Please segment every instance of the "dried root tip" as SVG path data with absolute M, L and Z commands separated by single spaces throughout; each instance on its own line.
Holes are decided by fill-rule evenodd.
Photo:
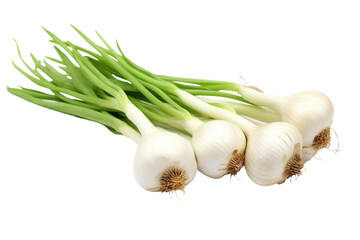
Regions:
M 293 176 L 298 176 L 302 174 L 302 172 L 301 171 L 304 165 L 304 162 L 300 155 L 299 150 L 300 152 L 300 145 L 299 143 L 294 146 L 294 151 L 292 155 L 289 159 L 287 163 L 283 172 L 284 181 L 280 183 L 280 184 L 284 182 L 287 179 L 292 177 Z
M 301 175 L 301 171 L 304 165 L 304 162 L 300 156 L 300 155 L 301 154 L 297 153 L 291 157 L 287 163 L 285 169 L 283 173 L 283 176 L 287 179 L 292 177 L 293 176 L 297 176 Z
M 317 151 L 321 149 L 329 146 L 330 144 L 331 137 L 330 134 L 330 127 L 328 127 L 319 132 L 314 138 L 312 145 L 313 148 Z
M 232 153 L 232 155 L 226 169 L 226 174 L 235 175 L 240 171 L 244 164 L 245 160 L 245 152 L 239 152 L 238 150 L 234 150 Z
M 171 192 L 179 190 L 184 191 L 184 189 L 188 181 L 188 176 L 185 170 L 182 169 L 177 167 L 171 167 L 167 169 L 166 169 L 161 176 L 160 181 L 160 186 L 161 184 L 160 191 L 163 192 Z

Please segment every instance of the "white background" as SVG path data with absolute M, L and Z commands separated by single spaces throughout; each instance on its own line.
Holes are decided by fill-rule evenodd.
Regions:
M 289 1 L 118 1 L 6 1 L 1 5 L 0 106 L 0 239 L 68 239 L 264 239 L 359 239 L 359 193 L 358 114 L 360 71 L 360 13 L 359 1 L 319 1 L 315 0 Z M 244 169 L 234 178 L 225 177 L 219 180 L 210 179 L 199 173 L 183 194 L 172 195 L 147 192 L 136 184 L 132 170 L 132 161 L 136 146 L 132 141 L 122 136 L 114 135 L 101 125 L 42 108 L 10 95 L 6 90 L 6 85 L 35 87 L 11 66 L 11 58 L 19 63 L 13 38 L 17 39 L 27 61 L 31 51 L 39 58 L 56 55 L 41 25 L 67 39 L 82 43 L 68 24 L 74 24 L 92 37 L 96 28 L 109 41 L 117 39 L 127 55 L 140 65 L 158 74 L 240 81 L 240 74 L 246 79 L 248 84 L 257 86 L 264 91 L 286 96 L 301 90 L 314 89 L 322 91 L 332 98 L 335 108 L 334 126 L 339 138 L 341 151 L 336 154 L 325 149 L 306 165 L 304 175 L 280 185 L 261 187 L 251 182 Z M 331 148 L 337 149 L 335 136 Z

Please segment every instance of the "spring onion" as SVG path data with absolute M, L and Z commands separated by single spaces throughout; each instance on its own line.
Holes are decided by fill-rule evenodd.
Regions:
M 276 96 L 264 93 L 256 88 L 228 82 L 174 77 L 153 74 L 137 65 L 124 55 L 116 41 L 117 51 L 97 33 L 104 46 L 98 45 L 77 28 L 72 28 L 95 50 L 91 50 L 68 41 L 64 41 L 46 29 L 57 52 L 58 58 L 48 57 L 49 60 L 59 65 L 60 71 L 46 60 L 40 61 L 31 54 L 34 68 L 25 62 L 18 49 L 20 59 L 30 73 L 26 72 L 14 63 L 15 68 L 32 82 L 52 92 L 50 94 L 27 88 L 8 88 L 9 92 L 32 103 L 54 110 L 100 123 L 116 134 L 122 134 L 134 140 L 138 145 L 134 160 L 134 176 L 140 186 L 149 191 L 163 191 L 168 192 L 181 190 L 194 179 L 197 169 L 208 177 L 219 178 L 227 174 L 235 175 L 244 165 L 249 178 L 259 185 L 281 184 L 293 176 L 300 175 L 305 162 L 315 155 L 322 148 L 327 147 L 330 141 L 330 127 L 332 123 L 334 110 L 330 99 L 322 93 L 315 91 L 306 91 L 285 97 Z M 265 122 L 265 124 L 256 124 L 243 117 L 245 116 Z
M 76 49 L 66 49 L 80 67 L 70 64 L 64 53 L 59 56 L 67 62 L 66 69 L 69 77 L 57 71 L 47 63 L 43 64 L 32 55 L 35 66 L 34 70 L 23 60 L 19 51 L 20 58 L 26 67 L 32 74 L 28 74 L 14 63 L 15 68 L 37 85 L 51 90 L 54 94 L 46 98 L 39 92 L 9 88 L 9 92 L 26 100 L 44 107 L 81 117 L 101 123 L 133 139 L 138 145 L 134 160 L 134 174 L 137 181 L 144 189 L 151 191 L 163 191 L 167 192 L 179 190 L 183 190 L 185 186 L 193 180 L 197 167 L 195 158 L 191 144 L 184 138 L 177 134 L 156 128 L 146 117 L 129 99 L 121 87 L 112 83 L 93 66 L 87 58 L 78 53 Z M 131 123 L 135 125 L 141 134 L 141 139 L 132 128 L 111 115 L 102 113 L 107 110 L 122 112 Z M 49 82 L 42 74 L 45 74 L 53 80 Z M 70 98 L 65 95 L 69 95 L 77 99 Z M 52 102 L 56 96 L 57 102 Z
M 158 76 L 168 81 L 198 85 L 206 89 L 209 96 L 214 96 L 218 95 L 218 90 L 227 90 L 239 93 L 241 97 L 254 104 L 266 107 L 271 110 L 273 110 L 275 114 L 268 115 L 263 109 L 250 111 L 247 106 L 243 107 L 239 104 L 234 104 L 238 106 L 238 113 L 246 115 L 266 122 L 281 121 L 290 123 L 297 127 L 302 134 L 304 146 L 302 151 L 304 160 L 308 161 L 320 150 L 329 146 L 331 140 L 330 133 L 331 125 L 333 121 L 334 112 L 334 108 L 332 103 L 328 96 L 321 92 L 317 91 L 303 91 L 287 96 L 277 96 L 260 91 L 256 87 L 244 86 L 243 85 L 229 82 L 182 78 L 166 76 Z
M 141 68 L 134 64 L 124 55 L 118 45 L 119 54 L 98 34 L 98 35 L 107 48 L 104 48 L 96 44 L 81 32 L 75 28 L 82 38 L 90 44 L 98 53 L 91 55 L 112 68 L 119 78 L 124 78 L 128 80 L 130 76 L 138 79 L 144 83 L 150 84 L 162 90 L 185 106 L 211 118 L 232 122 L 242 129 L 246 136 L 248 141 L 245 156 L 245 167 L 250 178 L 256 183 L 260 185 L 270 185 L 283 182 L 292 176 L 301 174 L 301 170 L 303 166 L 304 162 L 301 157 L 302 143 L 302 137 L 298 129 L 294 126 L 288 123 L 278 122 L 261 126 L 257 126 L 244 118 L 238 115 L 218 107 L 209 104 L 179 88 L 174 84 L 159 77 Z M 126 76 L 125 72 L 131 74 Z

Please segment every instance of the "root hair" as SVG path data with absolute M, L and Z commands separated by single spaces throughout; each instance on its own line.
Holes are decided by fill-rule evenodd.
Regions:
M 328 148 L 330 145 L 331 140 L 330 127 L 329 127 L 322 130 L 315 136 L 313 140 L 312 147 L 317 151 L 323 148 Z
M 298 143 L 294 146 L 294 150 L 292 155 L 287 162 L 283 172 L 284 181 L 294 176 L 299 176 L 302 174 L 302 170 L 304 165 L 304 162 L 300 154 L 300 144 Z
M 232 176 L 237 174 L 241 169 L 244 165 L 245 159 L 245 152 L 239 152 L 237 149 L 233 151 L 230 159 L 226 168 L 226 174 L 230 174 Z
M 163 172 L 160 178 L 160 184 L 161 186 L 159 190 L 162 192 L 173 192 L 179 190 L 183 191 L 184 193 L 184 189 L 188 181 L 188 176 L 186 172 L 186 171 L 181 168 L 177 167 L 170 167 Z

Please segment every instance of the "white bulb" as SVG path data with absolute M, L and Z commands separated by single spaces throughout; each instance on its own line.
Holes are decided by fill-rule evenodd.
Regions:
M 193 149 L 190 142 L 186 139 L 174 133 L 163 130 L 157 130 L 142 139 L 135 154 L 134 165 L 134 174 L 137 181 L 143 188 L 149 191 L 168 191 L 183 190 L 185 186 L 192 181 L 196 174 L 197 166 Z
M 303 91 L 289 96 L 281 97 L 257 91 L 251 88 L 239 85 L 239 93 L 247 100 L 258 105 L 264 106 L 275 111 L 280 115 L 281 121 L 290 123 L 299 129 L 303 137 L 303 159 L 306 161 L 310 159 L 321 149 L 328 146 L 330 142 L 330 128 L 333 120 L 334 110 L 331 100 L 323 93 L 316 91 Z
M 215 178 L 219 178 L 227 174 L 235 175 L 240 170 L 244 163 L 244 158 L 246 143 L 245 136 L 241 129 L 234 124 L 223 120 L 213 120 L 203 124 L 194 131 L 192 139 L 192 143 L 195 153 L 198 165 L 198 170 L 209 177 Z
M 300 174 L 304 163 L 301 157 L 302 141 L 302 137 L 298 129 L 294 126 L 288 123 L 282 122 L 276 122 L 256 127 L 249 132 L 245 159 L 245 167 L 248 175 L 255 183 L 265 186 L 283 182 L 292 176 Z
M 290 123 L 297 127 L 302 134 L 304 147 L 303 148 L 303 159 L 308 160 L 315 155 L 317 151 L 327 146 L 330 140 L 330 128 L 333 120 L 334 110 L 331 100 L 323 93 L 316 91 L 303 91 L 290 96 L 284 97 L 281 100 L 278 106 L 282 121 Z

